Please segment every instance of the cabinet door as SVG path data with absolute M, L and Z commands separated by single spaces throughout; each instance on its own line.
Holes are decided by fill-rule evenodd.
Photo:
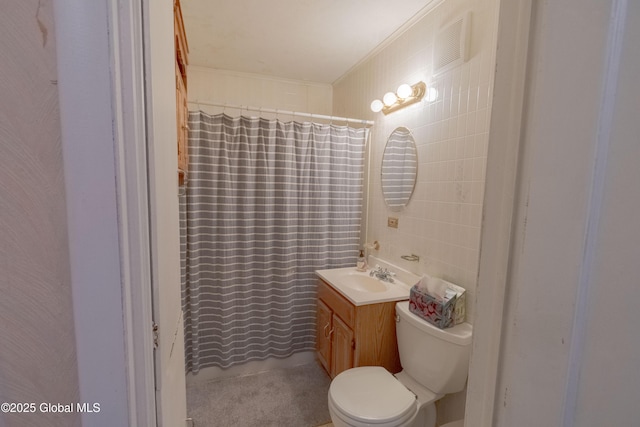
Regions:
M 338 316 L 333 315 L 333 333 L 331 374 L 332 378 L 334 377 L 343 371 L 353 367 L 354 341 L 354 335 L 352 329 L 347 326 Z
M 183 172 L 187 170 L 188 160 L 187 142 L 188 136 L 188 127 L 187 123 L 188 117 L 188 110 L 186 90 L 185 86 L 177 66 L 176 67 L 176 84 L 177 120 L 178 168 Z
M 318 358 L 321 363 L 327 372 L 331 373 L 331 356 L 332 348 L 331 341 L 332 319 L 332 311 L 320 300 L 318 300 L 317 321 L 316 346 Z

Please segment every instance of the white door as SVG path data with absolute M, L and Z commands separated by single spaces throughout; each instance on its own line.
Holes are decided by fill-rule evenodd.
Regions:
M 176 107 L 173 25 L 173 0 L 143 0 L 146 9 L 144 26 L 145 40 L 145 56 L 148 157 L 149 173 L 149 198 L 151 253 L 153 293 L 153 316 L 158 328 L 157 339 L 158 343 L 155 353 L 155 373 L 157 414 L 158 426 L 184 426 L 186 417 L 186 394 L 184 360 L 184 342 L 180 290 L 179 243 Z

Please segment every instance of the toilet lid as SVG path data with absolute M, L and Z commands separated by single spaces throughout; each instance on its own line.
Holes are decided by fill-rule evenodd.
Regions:
M 374 424 L 381 424 L 411 415 L 416 409 L 416 396 L 400 383 L 395 377 L 382 367 L 360 367 L 347 370 L 335 377 L 330 386 L 329 394 L 335 406 L 345 415 L 358 421 Z

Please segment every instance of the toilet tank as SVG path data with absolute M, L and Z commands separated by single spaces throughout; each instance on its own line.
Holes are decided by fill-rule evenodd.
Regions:
M 468 323 L 463 323 L 447 329 L 441 329 L 431 324 L 409 311 L 409 301 L 404 301 L 396 303 L 396 311 L 398 321 L 396 325 L 398 346 L 401 364 L 404 372 L 426 388 L 437 394 L 446 394 L 458 392 L 464 389 L 468 373 L 472 336 L 472 325 Z

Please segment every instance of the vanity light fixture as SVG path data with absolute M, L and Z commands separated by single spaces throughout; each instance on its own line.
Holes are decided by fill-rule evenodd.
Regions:
M 404 84 L 399 87 L 395 93 L 391 92 L 386 93 L 381 101 L 377 99 L 371 103 L 371 110 L 374 112 L 382 111 L 385 115 L 415 103 L 421 100 L 425 94 L 427 89 L 424 82 L 421 81 L 413 85 Z

